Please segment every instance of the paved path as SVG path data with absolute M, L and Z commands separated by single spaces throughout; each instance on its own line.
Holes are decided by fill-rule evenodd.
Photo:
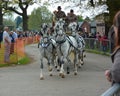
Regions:
M 10 67 L 0 68 L 0 96 L 99 96 L 106 90 L 110 87 L 110 83 L 108 83 L 104 76 L 104 71 L 111 66 L 111 62 L 110 57 L 108 57 L 100 55 L 95 54 L 87 53 L 86 52 L 87 56 L 85 59 L 85 65 L 80 69 L 79 70 L 78 75 L 76 76 L 73 75 L 73 72 L 70 73 L 72 74 L 67 75 L 66 78 L 60 78 L 58 75 L 58 73 L 54 73 L 54 74 L 51 78 L 48 74 L 47 67 L 46 65 L 44 69 L 45 73 L 44 72 L 45 77 L 45 80 L 40 80 L 39 77 L 40 68 L 39 67 L 39 50 L 37 49 L 37 45 L 33 44 L 35 45 L 30 45 L 26 47 L 26 51 L 34 60 L 31 64 L 15 66 Z

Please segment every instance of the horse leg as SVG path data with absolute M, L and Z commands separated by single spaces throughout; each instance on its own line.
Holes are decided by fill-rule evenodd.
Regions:
M 63 78 L 65 78 L 64 69 L 64 64 L 63 57 L 61 57 L 60 60 L 60 71 L 59 75 Z
M 80 50 L 79 56 L 80 64 L 83 65 L 84 63 L 83 58 L 84 58 L 83 54 L 84 56 L 83 51 L 84 50 Z
M 74 75 L 77 75 L 78 71 L 77 73 L 78 61 L 78 55 L 77 50 L 74 54 Z
M 58 56 L 57 61 L 57 71 L 60 71 L 61 63 L 62 65 L 60 58 Z
M 52 59 L 49 59 L 48 62 L 48 68 L 50 75 L 51 77 L 52 75 L 52 68 L 51 63 L 52 65 Z
M 60 73 L 59 75 L 63 78 L 65 78 L 64 70 L 63 66 L 64 68 L 64 64 L 61 64 Z
M 40 73 L 40 80 L 43 80 L 44 79 L 43 74 L 43 59 L 39 60 L 41 61 L 40 70 L 41 68 Z

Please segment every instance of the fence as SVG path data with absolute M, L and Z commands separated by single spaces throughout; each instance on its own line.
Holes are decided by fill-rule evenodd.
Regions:
M 101 96 L 120 96 L 120 84 L 116 83 L 115 84 L 102 94 Z
M 111 52 L 111 45 L 110 40 L 103 40 L 105 41 L 98 40 L 94 38 L 85 38 L 86 46 L 86 50 L 91 50 L 95 52 L 101 52 L 105 54 L 110 54 Z
M 34 37 L 29 37 L 21 38 L 17 39 L 16 42 L 11 44 L 11 46 L 14 46 L 10 48 L 12 49 L 9 51 L 13 52 L 10 54 L 10 64 L 17 64 L 19 60 L 20 60 L 25 57 L 25 45 L 36 43 L 38 42 L 40 37 L 38 36 L 32 36 Z M 5 64 L 4 59 L 4 50 L 5 52 L 4 48 L 4 44 L 2 43 L 1 43 L 0 54 L 0 64 Z

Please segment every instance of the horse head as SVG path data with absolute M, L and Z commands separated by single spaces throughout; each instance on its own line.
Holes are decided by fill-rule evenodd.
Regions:
M 71 31 L 76 31 L 77 25 L 77 23 L 75 22 L 73 22 L 69 24 L 68 27 Z
M 42 37 L 46 37 L 48 34 L 49 30 L 49 26 L 45 23 L 44 22 L 41 26 L 41 30 L 40 31 L 42 35 Z
M 60 19 L 57 21 L 56 21 L 54 29 L 57 30 L 57 31 L 62 29 L 63 30 L 64 30 L 65 22 L 62 18 Z
M 56 35 L 55 39 L 57 43 L 61 43 L 65 41 L 66 40 L 66 36 L 64 31 L 62 30 L 58 30 L 56 34 Z
M 49 41 L 49 30 L 50 30 L 48 25 L 45 23 L 44 22 L 41 26 L 41 30 L 40 31 L 42 35 L 41 42 L 42 43 L 47 44 Z
M 69 24 L 68 27 L 73 36 L 76 34 L 77 30 L 76 31 L 77 27 L 77 23 L 75 22 L 73 22 Z

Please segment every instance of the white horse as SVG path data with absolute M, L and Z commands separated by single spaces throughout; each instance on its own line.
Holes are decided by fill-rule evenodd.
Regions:
M 72 36 L 77 40 L 78 48 L 76 48 L 76 53 L 75 57 L 76 55 L 75 59 L 76 57 L 75 63 L 78 63 L 79 65 L 79 67 L 82 67 L 80 66 L 84 64 L 84 59 L 83 61 L 84 55 L 84 53 L 83 55 L 85 48 L 85 41 L 83 37 L 79 35 L 76 29 L 77 27 L 77 23 L 75 22 L 73 22 L 69 24 L 68 28 L 70 29 L 71 33 Z M 78 61 L 79 59 L 79 63 Z M 77 60 L 77 58 L 78 58 L 78 59 Z
M 55 38 L 57 45 L 57 49 L 56 47 L 58 58 L 58 64 L 60 68 L 60 75 L 63 79 L 65 77 L 64 64 L 68 65 L 67 66 L 67 74 L 71 73 L 70 72 L 69 66 L 71 62 L 70 58 L 69 57 L 70 54 L 74 46 L 74 48 L 77 48 L 78 47 L 77 42 L 75 38 L 71 36 L 67 36 L 63 28 L 63 27 L 59 26 L 61 27 L 57 27 L 60 28 L 60 29 L 56 31 L 56 35 Z M 74 74 L 77 75 L 77 68 L 76 64 L 74 65 L 75 71 L 74 69 Z
M 40 58 L 40 70 L 41 68 L 40 75 L 40 79 L 43 80 L 44 79 L 43 72 L 43 64 L 44 66 L 43 62 L 44 64 L 43 59 L 46 58 L 48 62 L 48 69 L 50 73 L 50 76 L 52 76 L 52 66 L 54 63 L 54 49 L 53 51 L 54 47 L 54 46 L 52 42 L 53 42 L 51 38 L 49 38 L 49 33 L 48 35 L 49 26 L 48 28 L 47 24 L 44 24 L 40 27 L 42 27 L 41 30 L 41 32 L 42 36 L 39 44 Z

